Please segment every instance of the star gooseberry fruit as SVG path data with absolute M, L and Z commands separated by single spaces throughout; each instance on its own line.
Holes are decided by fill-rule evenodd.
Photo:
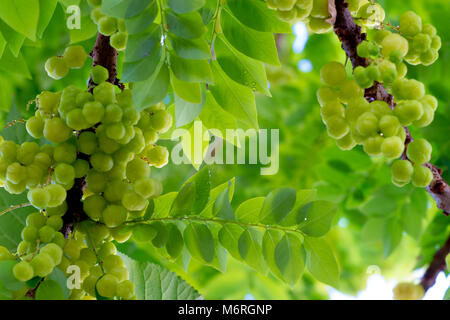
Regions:
M 69 67 L 64 59 L 60 57 L 55 56 L 48 59 L 45 64 L 45 69 L 48 75 L 52 78 L 56 80 L 62 79 L 62 78 L 66 76 L 69 70 Z
M 79 45 L 77 45 L 73 46 L 67 47 L 63 55 L 63 58 L 69 68 L 73 68 L 77 69 L 82 67 L 86 61 L 87 55 L 83 47 Z

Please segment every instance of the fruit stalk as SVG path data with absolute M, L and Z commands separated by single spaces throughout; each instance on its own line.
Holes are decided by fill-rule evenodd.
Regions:
M 431 263 L 423 276 L 420 283 L 424 289 L 426 291 L 434 285 L 437 277 L 440 272 L 445 270 L 446 266 L 446 260 L 445 262 L 446 257 L 450 252 L 450 236 L 446 241 L 442 248 L 436 252 Z
M 336 19 L 334 25 L 334 31 L 342 44 L 342 47 L 352 64 L 353 68 L 360 66 L 365 67 L 369 65 L 368 59 L 359 57 L 357 53 L 357 46 L 366 39 L 366 34 L 361 32 L 361 28 L 355 23 L 350 11 L 346 0 L 333 0 L 336 10 Z M 450 187 L 441 176 L 442 170 L 431 164 L 424 164 L 431 169 L 433 173 L 433 181 L 426 189 L 436 202 L 438 208 L 443 210 L 444 215 L 450 215 Z M 376 82 L 373 86 L 365 90 L 365 98 L 370 102 L 376 100 L 385 101 L 393 109 L 395 106 L 393 95 L 388 94 L 382 83 Z M 405 144 L 407 146 L 413 139 L 408 129 L 405 128 L 407 138 Z M 406 153 L 406 149 L 403 158 L 407 160 Z M 330 0 L 330 5 L 333 1 Z

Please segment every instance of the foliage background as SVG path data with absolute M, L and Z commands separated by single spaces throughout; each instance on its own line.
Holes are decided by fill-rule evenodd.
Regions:
M 328 136 L 321 121 L 315 93 L 320 85 L 319 72 L 321 66 L 332 60 L 346 61 L 335 34 L 310 35 L 304 51 L 298 54 L 291 49 L 296 35 L 285 35 L 278 38 L 279 50 L 282 67 L 267 67 L 272 97 L 257 95 L 258 118 L 261 128 L 280 129 L 280 172 L 273 176 L 261 176 L 259 167 L 252 165 L 226 165 L 214 167 L 213 186 L 236 176 L 236 186 L 233 204 L 238 204 L 251 197 L 264 196 L 276 187 L 292 187 L 298 189 L 318 189 L 318 198 L 338 203 L 339 209 L 332 231 L 327 235 L 328 242 L 333 245 L 339 260 L 341 272 L 340 291 L 353 295 L 365 288 L 369 266 L 378 266 L 384 276 L 399 280 L 410 279 L 412 271 L 427 264 L 436 250 L 445 240 L 450 232 L 450 221 L 438 211 L 426 192 L 410 187 L 400 189 L 391 185 L 389 169 L 384 160 L 369 158 L 359 149 L 349 152 L 341 152 Z M 25 40 L 21 54 L 17 58 L 5 54 L 0 60 L 0 120 L 5 122 L 9 109 L 14 105 L 24 117 L 30 115 L 26 108 L 27 102 L 43 90 L 60 90 L 70 84 L 85 86 L 89 75 L 90 66 L 71 71 L 64 80 L 54 81 L 45 74 L 44 65 L 47 58 L 61 52 L 75 36 L 81 39 L 89 33 L 95 34 L 95 28 L 83 28 L 84 36 L 60 27 L 65 24 L 65 13 L 59 5 L 41 40 L 36 42 Z M 412 133 L 416 137 L 425 136 L 433 145 L 433 162 L 444 170 L 444 178 L 449 182 L 450 148 L 450 105 L 449 101 L 450 89 L 450 46 L 450 2 L 446 0 L 403 0 L 389 1 L 379 1 L 385 9 L 390 22 L 395 25 L 400 15 L 407 10 L 414 10 L 426 21 L 435 25 L 443 43 L 439 59 L 432 67 L 410 66 L 408 76 L 424 82 L 428 91 L 439 99 L 439 109 L 434 123 L 428 128 Z M 315 281 L 307 273 L 295 287 L 289 287 L 273 277 L 261 276 L 248 267 L 230 257 L 227 272 L 223 274 L 212 268 L 194 265 L 186 272 L 171 264 L 166 265 L 195 287 L 206 299 L 242 299 L 250 294 L 257 299 L 328 299 L 326 286 Z M 156 174 L 164 183 L 165 192 L 176 191 L 195 170 L 191 165 L 174 166 L 170 164 Z M 140 261 L 155 261 L 151 249 L 128 243 L 120 249 Z M 311 61 L 313 68 L 311 72 L 302 72 L 297 66 L 299 61 L 305 59 Z M 80 43 L 88 50 L 93 47 L 94 38 Z M 8 27 L 0 20 L 0 31 Z

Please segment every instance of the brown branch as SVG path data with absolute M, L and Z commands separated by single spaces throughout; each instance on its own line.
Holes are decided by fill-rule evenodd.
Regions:
M 86 186 L 86 182 L 85 177 L 75 179 L 74 187 L 67 191 L 66 201 L 68 206 L 67 212 L 63 215 L 63 226 L 60 231 L 67 238 L 73 230 L 76 223 L 88 219 L 88 217 L 83 209 L 82 197 Z M 98 33 L 95 45 L 90 55 L 93 59 L 93 66 L 100 65 L 106 68 L 109 72 L 109 78 L 107 81 L 120 87 L 120 88 L 124 88 L 117 78 L 117 59 L 118 53 L 110 44 L 110 38 Z M 77 158 L 80 159 L 89 160 L 89 156 L 88 156 L 79 152 Z M 89 90 L 92 91 L 96 85 L 91 78 L 89 81 Z M 84 130 L 84 131 L 93 130 L 91 129 Z
M 440 272 L 445 270 L 446 266 L 446 262 L 445 260 L 446 256 L 450 253 L 450 236 L 441 249 L 437 251 L 433 258 L 433 259 L 425 273 L 422 278 L 420 283 L 423 288 L 426 291 L 434 285 L 437 277 Z
M 117 60 L 118 54 L 117 50 L 113 48 L 110 44 L 110 37 L 102 35 L 101 33 L 98 33 L 95 45 L 90 55 L 93 59 L 93 63 L 92 66 L 100 65 L 104 67 L 108 70 L 109 74 L 109 78 L 107 81 L 118 86 L 122 89 L 124 88 L 122 83 L 117 78 Z M 95 86 L 95 84 L 91 77 L 89 80 L 89 87 L 92 91 Z
M 369 59 L 359 57 L 357 53 L 357 47 L 360 43 L 366 39 L 366 34 L 361 33 L 361 27 L 357 25 L 354 21 L 348 8 L 348 5 L 345 0 L 335 0 L 336 14 L 336 19 L 334 25 L 334 30 L 339 39 L 342 44 L 342 47 L 346 53 L 352 64 L 354 68 L 361 66 L 365 67 L 369 65 Z
M 337 14 L 334 26 L 334 30 L 342 44 L 342 47 L 350 60 L 354 68 L 361 66 L 365 67 L 369 65 L 369 60 L 358 56 L 357 51 L 357 45 L 366 39 L 366 34 L 361 33 L 361 28 L 354 21 L 348 8 L 348 3 L 344 0 L 335 0 L 335 5 Z M 429 163 L 425 164 L 433 171 L 433 181 L 426 189 L 434 199 L 438 208 L 443 210 L 444 215 L 450 215 L 450 187 L 441 176 L 442 170 Z M 380 100 L 388 103 L 393 110 L 395 106 L 393 95 L 388 94 L 383 85 L 376 81 L 373 86 L 365 90 L 365 96 L 368 101 Z M 405 152 L 402 159 L 407 159 L 406 152 L 407 145 L 414 140 L 413 139 L 408 128 L 405 128 L 407 138 L 405 142 Z

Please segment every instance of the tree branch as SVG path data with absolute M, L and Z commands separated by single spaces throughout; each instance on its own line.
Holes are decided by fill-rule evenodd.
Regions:
M 342 47 L 350 60 L 354 68 L 361 66 L 365 67 L 369 65 L 369 60 L 358 56 L 357 53 L 357 45 L 366 39 L 366 34 L 361 33 L 361 28 L 354 21 L 348 8 L 348 3 L 344 0 L 335 0 L 336 14 L 336 20 L 334 26 L 334 30 L 342 44 Z M 441 176 L 442 170 L 429 163 L 425 164 L 433 171 L 433 181 L 426 189 L 434 199 L 438 208 L 443 210 L 445 215 L 450 215 L 450 187 Z M 395 108 L 394 97 L 388 93 L 381 83 L 376 82 L 373 86 L 365 90 L 365 97 L 370 102 L 376 100 L 386 101 L 392 109 Z M 405 152 L 402 159 L 407 159 L 406 152 L 407 145 L 414 140 L 413 139 L 408 128 L 405 128 L 407 137 L 405 143 Z
M 83 209 L 82 199 L 86 185 L 85 177 L 75 179 L 74 187 L 67 191 L 66 201 L 68 206 L 67 212 L 63 215 L 63 226 L 60 232 L 63 233 L 66 238 L 70 235 L 74 228 L 75 224 L 88 219 L 88 217 Z M 107 81 L 118 86 L 123 89 L 123 86 L 117 78 L 117 60 L 118 52 L 110 44 L 110 38 L 98 33 L 95 45 L 91 53 L 90 54 L 93 59 L 93 66 L 100 65 L 106 68 L 109 72 L 109 78 Z M 89 156 L 81 153 L 78 153 L 77 159 L 81 159 L 89 161 Z M 89 84 L 89 90 L 92 91 L 96 85 L 90 77 Z M 93 130 L 91 128 L 83 131 Z
M 450 236 L 441 249 L 437 251 L 433 258 L 433 259 L 425 273 L 422 278 L 420 283 L 423 288 L 426 291 L 434 285 L 437 277 L 440 272 L 445 270 L 446 266 L 446 262 L 445 260 L 446 256 L 450 253 Z
M 93 59 L 93 63 L 92 66 L 100 65 L 104 67 L 108 70 L 109 74 L 109 78 L 107 81 L 118 86 L 123 90 L 123 86 L 117 78 L 117 62 L 118 52 L 110 44 L 110 37 L 102 35 L 101 33 L 98 33 L 95 45 L 90 55 Z M 89 83 L 89 87 L 92 91 L 95 86 L 95 84 L 90 77 Z

